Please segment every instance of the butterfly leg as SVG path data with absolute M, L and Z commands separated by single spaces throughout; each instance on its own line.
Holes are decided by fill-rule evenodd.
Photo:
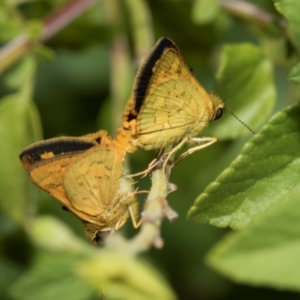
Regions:
M 213 137 L 203 137 L 199 138 L 193 138 L 190 140 L 196 143 L 197 144 L 201 144 L 189 149 L 183 153 L 177 158 L 173 161 L 170 167 L 170 169 L 171 169 L 183 159 L 189 155 L 197 151 L 205 148 L 209 146 L 217 141 L 217 138 Z
M 135 195 L 138 194 L 149 194 L 149 191 L 147 190 L 139 190 L 141 191 L 137 191 L 136 190 Z
M 150 164 L 149 164 L 147 169 L 143 171 L 130 175 L 126 176 L 129 178 L 132 178 L 137 176 L 141 176 L 140 180 L 141 179 L 145 177 L 152 172 L 155 167 L 156 167 L 158 163 L 158 159 L 153 159 L 155 160 L 152 160 Z
M 135 229 L 139 227 L 140 226 L 142 222 L 142 217 L 138 222 L 137 220 L 136 213 L 137 212 L 133 211 L 137 209 L 133 209 L 131 205 L 128 206 L 128 211 L 129 211 L 133 226 Z
M 183 138 L 181 142 L 172 149 L 167 155 L 167 157 L 166 157 L 164 162 L 163 165 L 162 170 L 163 168 L 163 174 L 166 175 L 166 167 L 168 162 L 173 154 L 176 152 L 187 142 L 188 138 L 186 137 L 184 138 Z M 170 169 L 171 171 L 171 168 Z
M 147 191 L 136 191 L 134 192 L 133 192 L 126 198 L 122 200 L 121 199 L 122 205 L 126 205 L 130 215 L 132 222 L 134 228 L 138 228 L 141 224 L 142 220 L 141 218 L 138 222 L 137 220 L 139 215 L 139 206 L 137 198 L 134 196 L 139 193 L 141 194 L 144 193 L 150 193 Z

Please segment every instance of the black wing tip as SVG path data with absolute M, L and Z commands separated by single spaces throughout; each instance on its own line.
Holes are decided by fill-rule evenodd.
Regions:
M 170 39 L 166 37 L 160 38 L 152 49 L 149 55 L 144 63 L 138 72 L 137 78 L 135 83 L 134 92 L 134 108 L 135 114 L 127 115 L 127 121 L 130 121 L 139 113 L 144 101 L 150 81 L 153 75 L 153 68 L 162 55 L 165 50 L 171 48 L 179 51 L 177 47 L 174 42 Z
M 176 44 L 174 44 L 174 43 L 170 38 L 166 37 L 161 37 L 157 42 L 157 44 L 164 44 L 166 46 L 170 47 Z
M 41 156 L 46 153 L 52 152 L 54 157 L 56 156 L 72 154 L 79 153 L 87 150 L 96 145 L 94 144 L 96 143 L 83 140 L 65 138 L 65 139 L 61 138 L 55 139 L 56 138 L 48 140 L 42 141 L 29 146 L 19 153 L 19 157 L 21 161 L 31 164 L 38 162 L 43 160 Z

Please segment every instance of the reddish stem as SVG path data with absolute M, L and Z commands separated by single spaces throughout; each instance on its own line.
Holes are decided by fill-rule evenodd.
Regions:
M 97 0 L 74 0 L 58 11 L 52 14 L 45 19 L 45 29 L 42 36 L 41 40 L 44 41 L 50 38 L 58 32 L 65 27 L 84 12 L 92 6 L 97 3 Z

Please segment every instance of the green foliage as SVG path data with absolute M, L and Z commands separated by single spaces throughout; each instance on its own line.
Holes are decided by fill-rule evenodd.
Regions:
M 216 76 L 217 80 L 216 94 L 220 96 L 225 102 L 226 106 L 232 111 L 251 128 L 255 129 L 263 123 L 270 114 L 275 102 L 276 94 L 274 83 L 272 63 L 263 53 L 259 48 L 251 44 L 239 44 L 237 45 L 230 45 L 224 46 L 221 56 L 221 62 Z M 222 126 L 218 126 L 217 122 L 213 123 L 209 128 L 208 136 L 216 136 L 221 139 L 236 138 L 244 134 L 249 133 L 249 130 L 243 126 L 237 126 L 237 120 L 228 113 L 222 120 Z M 263 110 L 264 114 L 260 113 Z
M 300 4 L 299 1 L 291 0 L 274 0 L 274 4 L 275 6 L 278 10 L 286 19 L 288 23 L 288 30 L 292 37 L 292 41 L 297 47 L 299 52 L 300 46 L 300 21 L 299 16 L 297 12 L 298 12 L 300 8 Z
M 219 0 L 197 0 L 195 4 L 194 5 L 193 10 L 192 17 L 195 23 L 202 24 L 204 24 L 212 22 L 217 17 L 219 12 L 220 12 Z
M 40 253 L 35 257 L 35 261 L 30 270 L 18 279 L 9 289 L 9 295 L 14 299 L 34 300 L 43 299 L 48 300 L 58 298 L 77 300 L 86 299 L 93 294 L 92 289 L 76 275 L 73 269 L 79 259 L 73 255 L 70 255 L 62 253 Z
M 98 255 L 91 259 L 84 261 L 78 271 L 98 293 L 104 292 L 106 297 L 109 299 L 126 299 L 147 300 L 156 299 L 161 300 L 170 299 L 176 299 L 176 297 L 166 284 L 164 278 L 148 264 L 140 260 L 130 258 L 111 251 L 101 251 Z
M 210 253 L 208 257 L 208 263 L 225 275 L 237 281 L 257 286 L 269 286 L 278 289 L 300 290 L 299 279 L 299 268 L 300 260 L 298 254 L 300 249 L 299 240 L 300 229 L 299 224 L 299 186 L 295 186 L 288 194 L 283 195 L 277 200 L 278 204 L 274 205 L 263 214 L 259 215 L 253 219 L 246 230 L 230 234 L 217 245 Z
M 300 166 L 298 158 L 298 150 L 300 146 L 300 140 L 296 138 L 299 133 L 299 127 L 298 118 L 300 111 L 300 105 L 298 104 L 276 114 L 244 147 L 237 158 L 232 162 L 230 166 L 221 173 L 214 182 L 210 184 L 204 192 L 197 200 L 189 212 L 189 219 L 211 224 L 216 226 L 223 227 L 229 226 L 236 229 L 246 227 L 253 216 L 267 208 L 274 203 L 281 202 L 284 198 L 288 199 L 291 193 L 298 189 L 298 178 L 294 175 L 300 172 Z
M 300 5 L 298 0 L 247 1 L 252 9 L 244 10 L 237 2 L 213 0 L 180 1 L 139 0 L 115 1 L 109 0 L 97 1 L 90 7 L 84 6 L 91 1 L 82 0 L 79 14 L 72 15 L 72 5 L 64 8 L 66 1 L 5 0 L 0 6 L 0 73 L 0 164 L 1 168 L 0 181 L 0 268 L 3 275 L 0 281 L 1 300 L 63 299 L 92 300 L 102 297 L 109 299 L 230 299 L 243 297 L 245 289 L 234 282 L 252 286 L 246 290 L 250 298 L 268 298 L 284 299 L 298 297 L 299 287 L 298 210 L 299 202 L 299 136 L 300 92 L 299 85 Z M 80 135 L 105 128 L 113 137 L 121 123 L 123 108 L 130 94 L 136 67 L 160 36 L 168 36 L 178 45 L 186 61 L 193 69 L 202 85 L 208 90 L 214 85 L 214 92 L 224 100 L 227 107 L 248 126 L 258 132 L 248 140 L 251 133 L 229 113 L 210 125 L 201 136 L 217 136 L 219 142 L 188 157 L 172 171 L 171 180 L 179 189 L 168 196 L 169 204 L 180 216 L 173 224 L 164 220 L 161 232 L 165 247 L 144 254 L 142 259 L 131 254 L 129 241 L 117 234 L 108 246 L 96 248 L 89 244 L 83 233 L 83 224 L 70 214 L 61 210 L 58 202 L 33 186 L 18 159 L 19 151 L 33 142 L 46 138 L 62 135 Z M 141 151 L 129 155 L 130 172 L 134 173 L 147 167 L 154 157 L 153 153 Z M 136 236 L 129 223 L 122 233 L 127 236 Z M 145 180 L 138 183 L 139 190 L 149 189 L 149 181 Z M 230 232 L 222 238 L 224 232 L 216 227 L 229 227 Z M 269 287 L 263 293 L 255 287 Z M 297 293 L 277 292 L 279 288 Z M 140 197 L 142 210 L 145 197 Z M 190 222 L 183 217 L 187 211 Z M 203 226 L 194 223 L 210 224 L 214 226 Z M 202 262 L 205 255 L 207 266 Z
M 0 198 L 0 204 L 1 208 L 5 213 L 16 221 L 25 226 L 33 204 L 27 201 L 30 196 L 30 191 L 29 182 L 24 171 L 17 158 L 21 149 L 35 140 L 41 138 L 41 127 L 37 111 L 32 99 L 32 84 L 35 68 L 35 63 L 29 56 L 16 71 L 6 79 L 12 86 L 20 84 L 18 91 L 2 98 L 0 105 L 0 136 L 1 140 L 6 142 L 1 144 L 0 150 L 0 154 L 2 158 L 0 184 L 1 193 Z
M 300 63 L 299 63 L 295 65 L 291 70 L 289 74 L 289 79 L 293 82 L 297 84 L 300 84 Z
M 95 294 L 95 290 L 100 295 L 103 291 L 108 299 L 176 299 L 175 295 L 167 285 L 164 279 L 148 264 L 144 261 L 136 259 L 132 257 L 124 255 L 124 251 L 116 252 L 117 251 L 103 250 L 95 251 L 92 246 L 83 241 L 77 237 L 61 222 L 56 219 L 49 216 L 43 216 L 35 219 L 29 229 L 29 233 L 34 243 L 41 249 L 47 250 L 47 252 L 43 251 L 36 256 L 34 263 L 29 271 L 23 274 L 9 289 L 9 294 L 15 299 L 51 299 L 55 298 L 74 299 L 85 299 L 89 296 Z

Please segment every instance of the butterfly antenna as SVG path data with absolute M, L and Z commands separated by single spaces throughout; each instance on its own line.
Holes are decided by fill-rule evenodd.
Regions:
M 229 109 L 226 107 L 224 108 L 235 118 L 248 129 L 251 133 L 255 134 L 255 131 L 254 131 L 239 118 Z

